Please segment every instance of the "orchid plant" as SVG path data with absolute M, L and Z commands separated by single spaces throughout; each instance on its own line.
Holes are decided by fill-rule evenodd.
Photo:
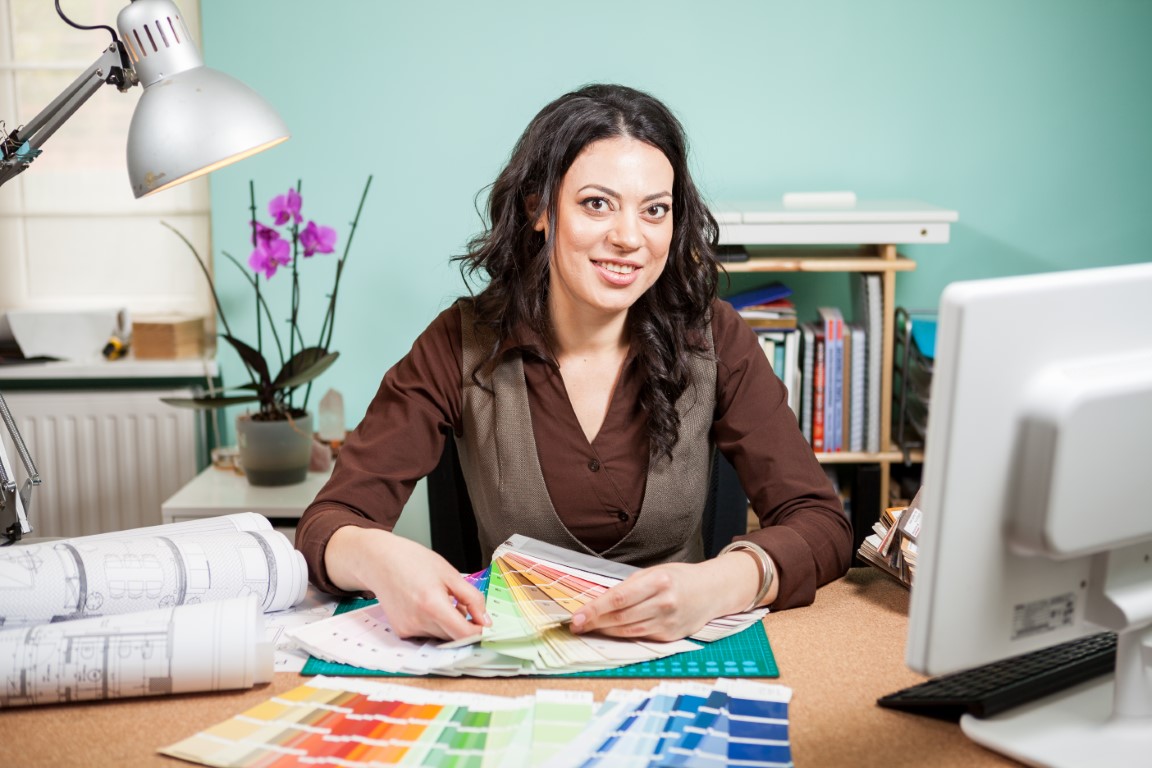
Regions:
M 340 354 L 330 350 L 339 284 L 372 178 L 368 177 L 342 253 L 336 263 L 334 280 L 318 337 L 309 346 L 299 326 L 301 303 L 301 267 L 318 254 L 335 253 L 338 237 L 335 229 L 303 219 L 300 185 L 272 198 L 268 206 L 271 225 L 258 221 L 254 186 L 250 181 L 251 240 L 253 249 L 247 260 L 249 270 L 227 251 L 221 253 L 245 275 L 254 291 L 256 325 L 254 346 L 241 340 L 235 335 L 220 303 L 215 284 L 204 262 L 186 237 L 168 224 L 193 252 L 209 284 L 217 313 L 224 331 L 220 336 L 235 349 L 248 372 L 249 381 L 236 387 L 192 398 L 165 398 L 164 402 L 178 406 L 198 408 L 213 408 L 252 403 L 259 403 L 259 412 L 252 417 L 261 420 L 281 420 L 301 417 L 306 413 L 311 381 L 327 370 Z M 266 296 L 266 286 L 282 268 L 289 273 L 290 300 L 286 342 L 278 332 Z M 278 371 L 274 376 L 265 351 L 265 326 L 274 348 Z M 307 384 L 301 406 L 294 404 L 297 390 Z

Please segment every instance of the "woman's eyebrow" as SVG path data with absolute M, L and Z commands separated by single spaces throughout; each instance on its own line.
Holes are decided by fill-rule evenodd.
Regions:
M 590 189 L 596 190 L 610 197 L 618 199 L 621 197 L 620 193 L 610 188 L 597 184 L 588 184 L 580 189 L 578 193 L 582 193 Z M 642 198 L 641 202 L 648 202 L 667 197 L 671 197 L 671 192 L 666 191 L 662 191 L 647 195 Z

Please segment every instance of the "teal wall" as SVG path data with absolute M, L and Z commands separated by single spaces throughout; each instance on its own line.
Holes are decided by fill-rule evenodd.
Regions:
M 358 421 L 383 375 L 429 321 L 463 289 L 458 272 L 447 262 L 481 226 L 475 207 L 526 123 L 547 100 L 590 81 L 621 82 L 650 91 L 672 106 L 689 131 L 697 180 L 711 201 L 777 198 L 782 192 L 852 189 L 862 198 L 916 198 L 960 212 L 949 244 L 904 249 L 920 266 L 899 278 L 898 303 L 910 307 L 934 307 L 944 285 L 953 280 L 1149 260 L 1152 248 L 1152 3 L 1138 0 L 986 0 L 943 4 L 917 0 L 697 1 L 569 3 L 522 0 L 386 2 L 382 1 L 202 0 L 203 43 L 208 63 L 246 81 L 278 107 L 294 134 L 290 142 L 211 177 L 214 248 L 246 256 L 247 182 L 255 179 L 259 204 L 302 178 L 306 215 L 338 228 L 344 237 L 366 175 L 376 175 L 342 284 L 334 347 L 343 356 L 318 385 L 344 392 L 350 426 Z M 235 268 L 217 265 L 221 293 L 238 326 L 247 293 Z M 219 354 L 226 377 L 236 382 L 239 368 L 230 351 Z M 318 300 L 328 281 L 309 272 L 305 289 Z

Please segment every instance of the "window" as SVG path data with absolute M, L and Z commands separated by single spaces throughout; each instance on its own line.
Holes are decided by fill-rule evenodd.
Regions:
M 213 317 L 211 297 L 204 278 L 186 246 L 160 222 L 168 222 L 188 237 L 203 258 L 210 259 L 208 180 L 204 177 L 143 199 L 134 199 L 128 184 L 124 147 L 132 113 L 142 91 L 138 85 L 124 94 L 107 85 L 96 92 L 42 147 L 43 152 L 24 173 L 0 187 L 0 311 L 18 307 L 67 308 L 81 305 L 126 307 L 132 316 L 176 312 Z M 9 131 L 32 119 L 100 56 L 111 40 L 106 30 L 77 30 L 60 19 L 49 0 L 0 0 L 0 119 Z M 130 0 L 91 0 L 61 4 L 66 14 L 80 25 L 106 24 L 115 28 L 116 14 Z M 199 35 L 199 3 L 195 0 L 177 0 L 192 35 Z

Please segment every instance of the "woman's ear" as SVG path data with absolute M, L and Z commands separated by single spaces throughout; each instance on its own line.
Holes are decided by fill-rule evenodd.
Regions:
M 526 214 L 530 219 L 534 216 L 541 197 L 536 193 L 529 194 L 525 200 Z M 533 226 L 534 230 L 540 232 L 545 232 L 547 228 L 547 212 L 545 211 L 536 216 Z

